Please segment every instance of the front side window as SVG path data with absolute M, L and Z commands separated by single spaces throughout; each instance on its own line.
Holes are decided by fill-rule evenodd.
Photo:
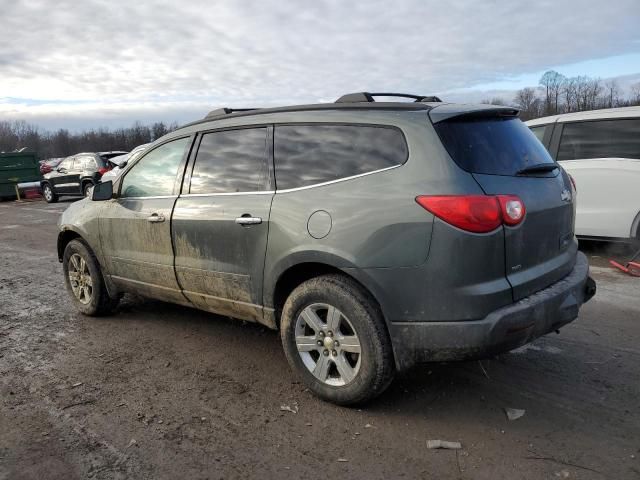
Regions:
M 198 150 L 192 174 L 189 194 L 206 194 L 263 191 L 268 189 L 269 185 L 267 127 L 220 131 L 203 134 Z
M 319 125 L 284 125 L 275 127 L 274 155 L 276 174 L 276 187 L 281 190 L 312 185 L 354 176 L 403 164 L 408 158 L 408 148 L 402 132 L 395 128 L 378 126 L 336 125 L 317 124 Z
M 173 194 L 174 185 L 185 150 L 189 144 L 191 138 L 182 138 L 164 144 L 149 152 L 136 163 L 127 173 L 122 182 L 121 197 L 138 197 L 165 196 Z
M 66 170 L 68 171 L 72 169 L 73 165 L 74 157 L 68 157 L 60 163 L 58 167 L 59 170 Z
M 558 161 L 566 160 L 604 158 L 619 158 L 640 159 L 640 119 L 616 119 L 614 120 L 606 120 L 566 123 L 563 128 L 558 154 Z
M 81 169 L 86 169 L 97 168 L 97 166 L 94 157 L 84 156 L 76 159 L 75 163 L 75 167 Z

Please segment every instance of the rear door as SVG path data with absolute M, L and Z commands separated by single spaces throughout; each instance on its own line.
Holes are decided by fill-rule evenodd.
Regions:
M 515 115 L 477 112 L 473 114 L 456 116 L 436 123 L 435 128 L 449 153 L 459 166 L 471 173 L 485 193 L 489 195 L 508 194 L 517 195 L 525 204 L 526 212 L 524 220 L 514 227 L 504 226 L 506 276 L 512 287 L 514 300 L 518 300 L 544 288 L 568 274 L 574 266 L 577 248 L 573 230 L 574 220 L 574 208 L 572 187 L 566 174 L 553 161 L 547 151 L 530 130 Z
M 217 313 L 252 321 L 263 321 L 262 295 L 264 263 L 268 232 L 271 203 L 274 194 L 272 168 L 272 127 L 252 127 L 205 132 L 197 139 L 197 151 L 188 169 L 190 170 L 172 216 L 172 232 L 175 251 L 175 266 L 177 278 L 185 296 L 197 307 Z
M 557 160 L 575 179 L 579 192 L 579 201 L 577 202 L 576 233 L 583 236 L 626 238 L 636 234 L 632 230 L 632 225 L 640 210 L 640 118 L 620 118 L 561 123 L 556 128 L 561 128 Z
M 150 297 L 177 303 L 188 304 L 181 292 L 174 273 L 170 218 L 178 195 L 188 151 L 192 142 L 192 137 L 183 137 L 165 143 L 148 152 L 126 172 L 120 182 L 119 193 L 115 199 L 108 201 L 100 219 L 101 244 L 112 280 L 122 289 Z

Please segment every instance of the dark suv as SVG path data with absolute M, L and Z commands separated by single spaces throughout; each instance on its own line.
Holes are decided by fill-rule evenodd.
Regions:
M 575 207 L 572 183 L 511 108 L 481 105 L 475 106 L 441 103 L 437 98 L 406 95 L 415 102 L 373 102 L 376 94 L 362 93 L 343 96 L 336 103 L 239 111 L 221 109 L 158 140 L 114 181 L 96 185 L 92 198 L 72 205 L 62 214 L 58 244 L 66 285 L 78 309 L 89 316 L 109 313 L 123 293 L 130 292 L 263 324 L 280 331 L 288 362 L 315 394 L 339 404 L 354 404 L 376 396 L 388 386 L 396 372 L 422 362 L 479 358 L 516 348 L 577 318 L 579 307 L 596 292 L 585 255 L 578 251 L 573 229 Z
M 113 167 L 108 159 L 128 153 L 120 151 L 110 151 L 112 152 L 89 153 L 80 153 L 66 158 L 59 163 L 56 168 L 43 176 L 41 186 L 44 198 L 49 203 L 57 202 L 59 197 L 63 195 L 82 195 L 87 196 L 91 189 L 99 180 L 101 175 Z

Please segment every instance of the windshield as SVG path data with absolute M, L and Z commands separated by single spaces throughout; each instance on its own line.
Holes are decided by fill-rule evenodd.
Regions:
M 465 170 L 472 173 L 503 175 L 513 176 L 527 167 L 534 165 L 554 163 L 544 146 L 538 141 L 533 133 L 517 118 L 457 118 L 441 122 L 434 125 L 435 129 L 448 152 L 456 163 Z

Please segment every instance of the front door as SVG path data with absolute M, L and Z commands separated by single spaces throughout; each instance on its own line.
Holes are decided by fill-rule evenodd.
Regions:
M 186 297 L 197 307 L 217 313 L 252 321 L 265 322 L 262 305 L 262 285 L 271 201 L 273 196 L 271 158 L 271 133 L 269 127 L 253 127 L 204 133 L 197 140 L 197 154 L 187 169 L 190 173 L 175 207 L 172 220 L 176 275 Z
M 127 170 L 119 184 L 119 193 L 104 210 L 100 222 L 101 242 L 111 278 L 120 289 L 150 297 L 177 303 L 187 303 L 181 292 L 174 273 L 171 233 L 171 217 L 179 189 L 187 153 L 192 139 L 186 136 L 163 144 L 149 151 Z
M 75 194 L 79 188 L 79 173 L 76 172 L 75 167 L 76 162 L 75 157 L 71 156 L 62 161 L 56 169 L 55 174 L 51 176 L 50 181 L 55 192 L 59 194 Z

